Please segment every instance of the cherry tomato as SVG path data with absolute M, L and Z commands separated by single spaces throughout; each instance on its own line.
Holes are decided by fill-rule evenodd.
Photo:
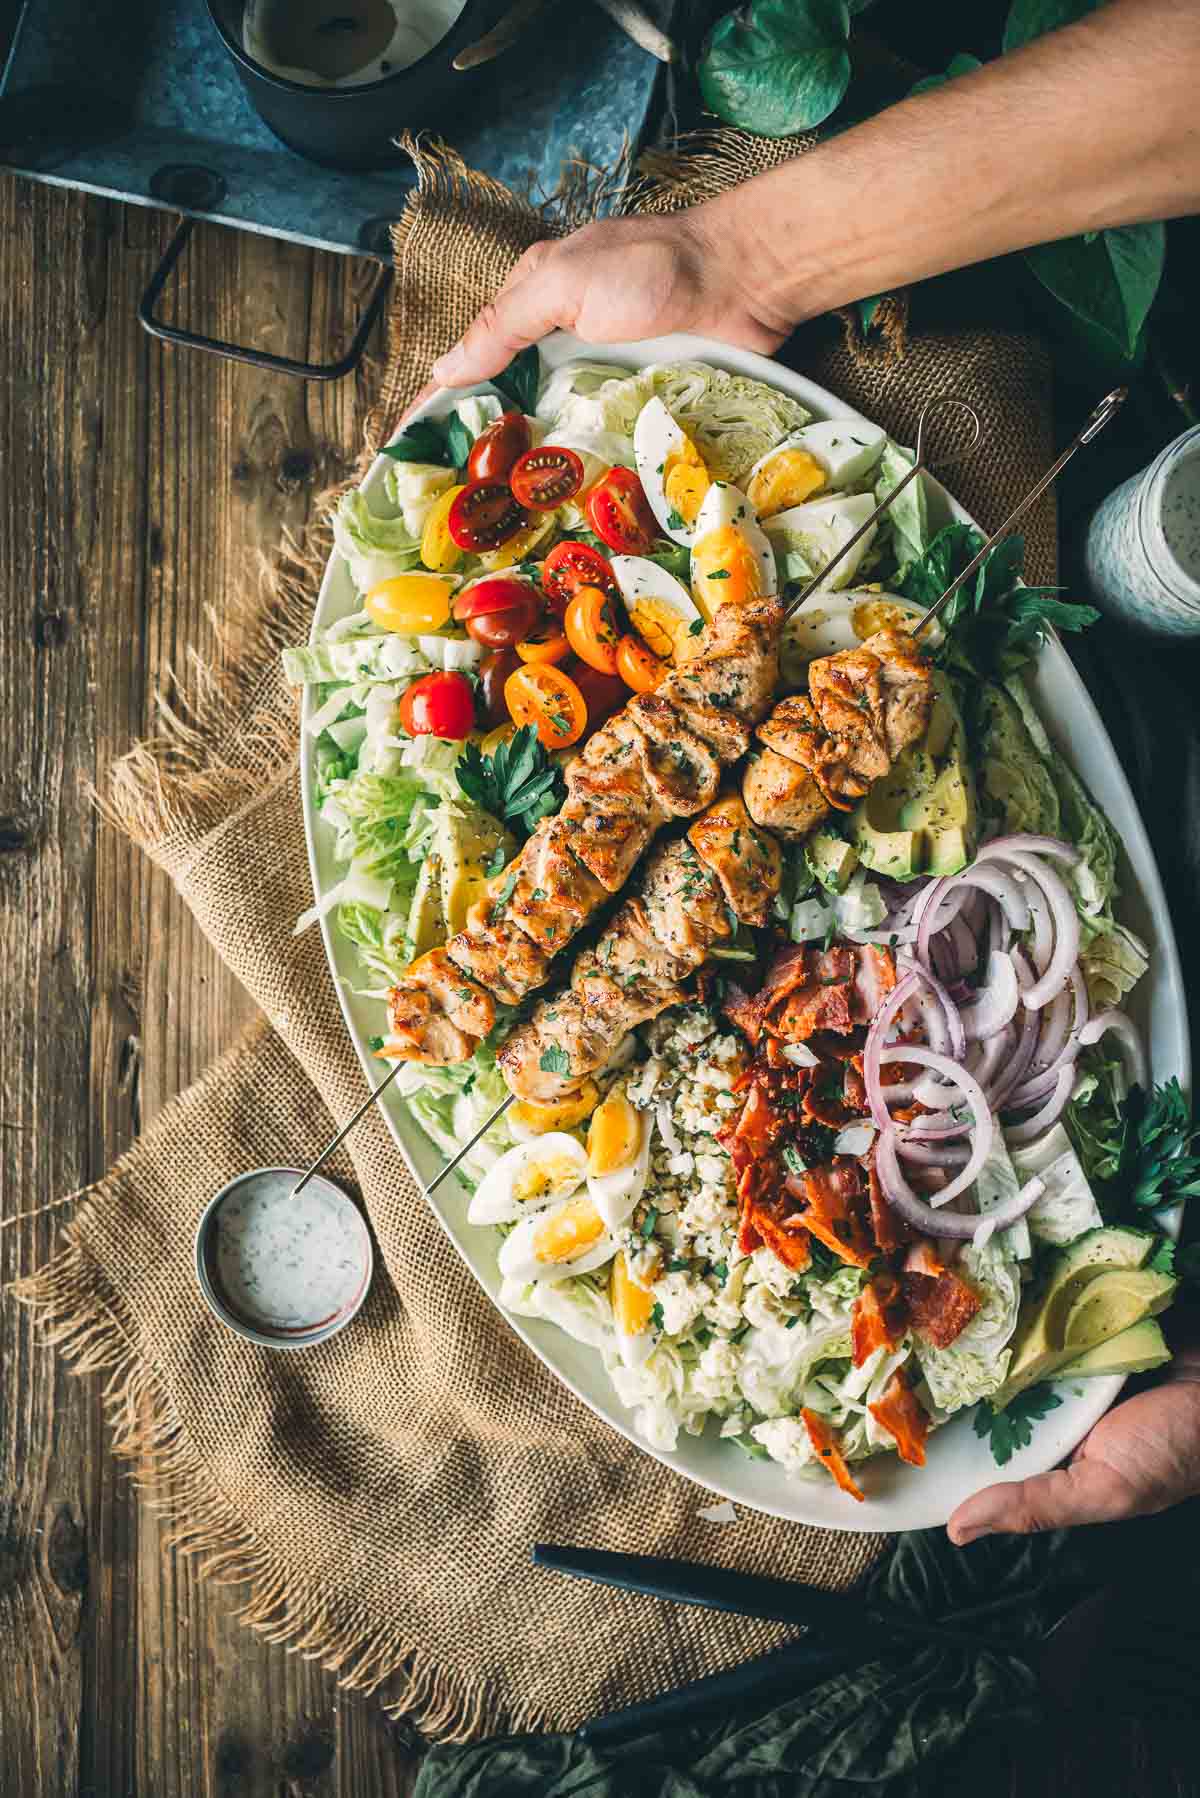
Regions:
M 378 583 L 367 595 L 364 604 L 370 618 L 385 631 L 402 635 L 417 635 L 439 630 L 450 618 L 454 581 L 446 576 L 414 570 Z
M 581 660 L 601 673 L 612 675 L 617 673 L 617 649 L 619 633 L 610 596 L 598 587 L 585 586 L 580 588 L 570 602 L 564 620 L 565 633 L 571 648 Z
M 569 653 L 570 648 L 568 640 L 559 627 L 557 620 L 551 619 L 544 621 L 530 636 L 516 645 L 516 652 L 521 661 L 528 663 L 539 663 L 556 664 L 562 662 Z
M 499 482 L 473 481 L 459 490 L 449 510 L 447 523 L 450 537 L 459 548 L 478 553 L 496 549 L 528 522 L 507 486 Z
M 412 684 L 401 697 L 399 704 L 400 719 L 406 731 L 413 736 L 426 734 L 448 739 L 464 739 L 474 727 L 474 697 L 471 682 L 459 672 L 437 672 L 423 677 Z
M 583 586 L 599 587 L 614 597 L 619 593 L 610 563 L 591 546 L 572 540 L 565 540 L 554 547 L 545 558 L 542 567 L 542 588 L 552 608 L 561 615 L 576 592 Z
M 615 466 L 590 489 L 586 502 L 586 512 L 593 529 L 612 549 L 622 554 L 643 554 L 652 547 L 658 536 L 658 528 L 637 475 L 624 467 Z
M 477 642 L 489 649 L 506 649 L 516 647 L 525 641 L 536 624 L 537 614 L 523 606 L 512 610 L 483 613 L 467 621 L 467 633 Z
M 578 740 L 587 725 L 587 707 L 579 686 L 557 667 L 542 663 L 522 665 L 509 676 L 505 686 L 505 699 L 510 716 L 517 727 L 534 724 L 540 741 L 548 750 L 563 749 Z
M 503 576 L 475 582 L 456 597 L 454 615 L 457 621 L 465 624 L 468 634 L 476 641 L 491 649 L 510 648 L 531 634 L 542 612 L 541 596 L 530 583 L 513 576 Z
M 632 634 L 625 634 L 619 640 L 616 653 L 616 671 L 624 683 L 638 693 L 652 692 L 659 686 L 669 671 L 668 664 L 653 654 L 641 640 Z
M 523 414 L 516 410 L 504 412 L 481 432 L 472 445 L 466 464 L 468 479 L 473 482 L 480 481 L 493 482 L 506 480 L 519 457 L 529 448 L 531 437 L 529 425 Z
M 584 697 L 588 715 L 588 734 L 624 705 L 629 697 L 629 690 L 620 678 L 602 674 L 573 657 L 562 669 L 575 683 Z
M 572 449 L 547 445 L 528 449 L 518 459 L 510 472 L 509 479 L 513 494 L 520 504 L 532 510 L 550 511 L 572 499 L 584 484 L 584 466 L 582 460 Z
M 426 519 L 421 536 L 421 559 L 427 568 L 436 572 L 443 572 L 455 568 L 461 559 L 462 552 L 452 539 L 448 525 L 449 514 L 456 498 L 463 490 L 462 485 L 453 485 L 438 497 Z
M 510 725 L 509 715 L 504 698 L 504 687 L 508 676 L 521 664 L 515 650 L 506 648 L 494 651 L 483 659 L 479 668 L 479 684 L 476 694 L 481 724 L 493 731 L 498 727 Z

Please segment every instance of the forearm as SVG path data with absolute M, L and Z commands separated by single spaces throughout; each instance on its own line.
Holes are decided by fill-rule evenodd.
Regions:
M 1095 14 L 969 75 L 894 107 L 807 155 L 695 210 L 695 225 L 716 246 L 735 242 L 741 266 L 752 272 L 760 316 L 787 325 L 851 300 L 963 265 L 1092 229 L 1200 211 L 1200 123 L 1197 118 L 1196 78 L 1200 65 L 1200 7 L 1192 0 L 1116 0 Z

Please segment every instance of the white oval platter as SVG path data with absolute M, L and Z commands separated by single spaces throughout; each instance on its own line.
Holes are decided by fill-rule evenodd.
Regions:
M 1116 1397 L 1121 1377 L 1094 1378 L 1078 1388 L 1060 1387 L 1062 1406 L 1036 1425 L 1031 1442 L 999 1473 L 986 1442 L 975 1437 L 968 1416 L 956 1419 L 930 1437 L 927 1466 L 918 1471 L 885 1454 L 856 1469 L 867 1501 L 856 1505 L 827 1481 L 787 1475 L 777 1463 L 750 1459 L 714 1434 L 686 1436 L 672 1454 L 654 1452 L 636 1435 L 596 1353 L 545 1321 L 502 1316 L 575 1396 L 640 1448 L 705 1488 L 755 1510 L 831 1529 L 896 1531 L 941 1525 L 964 1498 L 995 1479 L 1018 1479 L 1047 1470 L 1067 1456 Z M 1153 852 L 1130 788 L 1096 708 L 1060 642 L 1053 638 L 1044 647 L 1030 680 L 1045 727 L 1111 819 L 1125 847 L 1120 915 L 1153 946 L 1151 966 L 1130 1007 L 1148 1043 L 1154 1080 L 1190 1080 L 1186 1004 L 1176 943 Z M 566 333 L 556 333 L 540 345 L 544 365 L 551 369 L 578 356 L 635 368 L 662 361 L 698 360 L 769 383 L 807 406 L 815 416 L 862 421 L 862 415 L 816 384 L 756 353 L 698 337 L 678 335 L 632 344 L 588 346 Z M 499 1290 L 496 1233 L 466 1223 L 467 1193 L 450 1180 L 430 1201 L 442 1226 L 494 1304 Z M 320 926 L 350 1036 L 371 1085 L 378 1070 L 367 1042 L 378 1029 L 378 1008 L 349 990 L 358 977 L 353 947 L 334 938 L 326 917 Z M 314 738 L 304 729 L 300 776 L 313 885 L 318 897 L 339 878 L 332 857 L 332 832 L 312 806 Z M 441 1155 L 391 1094 L 380 1101 L 396 1143 L 416 1178 L 424 1184 L 441 1168 Z M 347 568 L 336 553 L 327 565 L 314 618 L 313 636 L 358 605 Z M 931 526 L 970 517 L 937 482 L 928 482 Z M 417 416 L 444 413 L 461 392 L 429 398 Z M 380 455 L 367 477 L 368 489 L 381 483 L 388 461 Z M 311 707 L 306 689 L 305 724 Z

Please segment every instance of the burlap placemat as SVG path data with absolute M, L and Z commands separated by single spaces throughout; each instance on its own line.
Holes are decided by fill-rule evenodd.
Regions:
M 565 1581 L 529 1567 L 529 1545 L 539 1538 L 668 1553 L 840 1587 L 859 1577 L 882 1546 L 881 1536 L 826 1533 L 747 1513 L 727 1528 L 700 1521 L 701 1490 L 640 1453 L 578 1403 L 521 1344 L 484 1298 L 420 1197 L 378 1115 L 362 1122 L 340 1171 L 359 1188 L 380 1251 L 373 1293 L 354 1327 L 320 1348 L 289 1355 L 259 1351 L 215 1324 L 194 1286 L 191 1244 L 200 1210 L 215 1188 L 248 1166 L 273 1161 L 284 1142 L 301 1162 L 361 1100 L 362 1074 L 346 1037 L 317 932 L 294 939 L 291 922 L 311 898 L 296 772 L 297 708 L 276 667 L 280 644 L 305 639 L 327 540 L 323 527 L 284 559 L 264 599 L 247 599 L 235 621 L 242 658 L 230 677 L 203 676 L 160 740 L 136 747 L 115 769 L 105 802 L 109 815 L 169 873 L 208 937 L 261 1006 L 266 1019 L 175 1103 L 79 1205 L 55 1259 L 20 1290 L 77 1370 L 103 1373 L 116 1450 L 139 1457 L 143 1479 L 176 1523 L 174 1540 L 216 1579 L 240 1583 L 244 1618 L 444 1738 L 499 1728 L 570 1727 L 588 1715 L 725 1666 L 778 1643 L 785 1630 Z M 419 154 L 420 188 L 397 231 L 397 281 L 387 364 L 366 447 L 382 441 L 429 368 L 546 224 L 524 204 L 441 153 Z M 1000 337 L 915 343 L 902 363 L 867 367 L 843 349 L 825 351 L 809 372 L 903 434 L 929 392 L 952 389 L 973 399 L 989 422 L 989 453 L 957 486 L 986 522 L 1001 515 L 1048 459 L 1048 366 L 1028 342 Z M 711 148 L 701 176 L 709 187 L 753 166 L 736 137 Z M 641 204 L 679 203 L 679 169 L 662 170 Z M 1052 569 L 1052 514 L 1041 520 L 1035 573 Z

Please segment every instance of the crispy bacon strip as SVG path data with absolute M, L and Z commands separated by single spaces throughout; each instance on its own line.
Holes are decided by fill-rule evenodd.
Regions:
M 890 1273 L 881 1273 L 864 1286 L 854 1304 L 852 1315 L 853 1362 L 856 1367 L 861 1367 L 878 1348 L 885 1348 L 890 1352 L 899 1346 L 906 1330 L 907 1310 L 899 1281 Z
M 878 1401 L 868 1405 L 868 1409 L 877 1422 L 894 1437 L 901 1460 L 916 1466 L 925 1465 L 925 1444 L 929 1429 L 930 1419 L 906 1380 L 902 1369 L 896 1369 Z
M 902 1248 L 911 1235 L 911 1227 L 888 1204 L 874 1164 L 874 1144 L 868 1169 L 869 1197 L 872 1230 L 879 1249 L 884 1255 L 890 1255 Z
M 747 1216 L 750 1227 L 784 1265 L 796 1272 L 804 1272 L 811 1264 L 811 1245 L 809 1231 L 804 1228 L 800 1216 L 781 1222 L 763 1205 L 756 1202 L 749 1209 Z
M 868 1267 L 876 1251 L 864 1214 L 865 1190 L 860 1165 L 850 1157 L 836 1156 L 828 1165 L 809 1170 L 802 1176 L 788 1176 L 788 1190 L 807 1201 L 807 1208 L 800 1213 L 803 1227 L 850 1265 Z
M 913 1327 L 935 1347 L 944 1348 L 953 1343 L 980 1309 L 981 1299 L 977 1291 L 952 1270 L 945 1270 L 936 1279 L 925 1274 L 906 1271 L 901 1274 L 901 1284 L 909 1306 Z
M 803 1409 L 801 1413 L 810 1441 L 816 1454 L 829 1471 L 839 1488 L 860 1502 L 864 1502 L 864 1495 L 855 1482 L 840 1449 L 836 1435 L 826 1419 L 809 1409 Z

